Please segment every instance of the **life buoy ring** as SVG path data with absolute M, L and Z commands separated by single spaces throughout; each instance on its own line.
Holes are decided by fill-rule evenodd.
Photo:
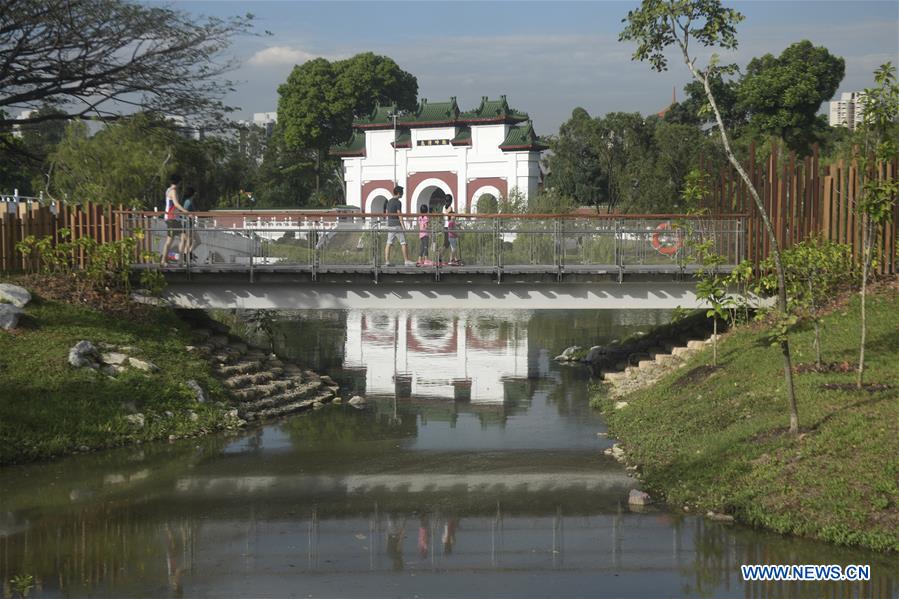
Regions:
M 664 255 L 670 256 L 676 254 L 683 245 L 683 241 L 682 236 L 678 233 L 673 236 L 664 232 L 671 229 L 671 225 L 667 222 L 663 222 L 657 226 L 655 231 L 652 235 L 651 243 L 655 250 Z

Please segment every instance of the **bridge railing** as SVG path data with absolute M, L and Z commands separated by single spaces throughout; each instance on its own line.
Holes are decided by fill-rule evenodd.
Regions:
M 745 258 L 745 216 L 740 214 L 698 218 L 681 215 L 485 215 L 454 214 L 454 231 L 459 249 L 457 257 L 466 267 L 500 271 L 514 268 L 564 272 L 590 269 L 689 268 L 696 265 L 690 243 L 713 239 L 715 251 L 724 257 L 724 265 L 735 265 Z M 257 213 L 196 213 L 177 220 L 175 226 L 168 226 L 159 213 L 130 212 L 122 219 L 125 235 L 143 232 L 138 261 L 158 260 L 167 235 L 174 237 L 169 250 L 177 254 L 182 237 L 191 239 L 193 258 L 189 265 L 194 268 L 211 267 L 246 269 L 266 267 L 306 269 L 312 272 L 345 268 L 379 270 L 403 263 L 399 248 L 391 248 L 392 265 L 384 262 L 384 246 L 392 230 L 384 214 L 339 213 L 328 212 L 261 216 Z M 450 268 L 450 251 L 445 242 L 446 218 L 439 214 L 403 214 L 404 235 L 410 260 L 418 261 L 423 233 L 428 237 L 425 268 Z M 424 231 L 419 227 L 419 216 L 429 217 Z

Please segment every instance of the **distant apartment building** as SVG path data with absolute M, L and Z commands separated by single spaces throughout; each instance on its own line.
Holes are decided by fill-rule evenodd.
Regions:
M 257 126 L 262 127 L 265 131 L 267 138 L 271 137 L 277 120 L 277 112 L 262 112 L 253 114 L 253 124 Z
M 839 100 L 830 102 L 829 122 L 830 126 L 843 126 L 853 131 L 862 124 L 864 116 L 864 100 L 865 96 L 864 92 L 843 92 Z
M 197 141 L 202 141 L 205 137 L 205 131 L 203 127 L 191 125 L 187 121 L 184 116 L 178 115 L 166 115 L 165 119 L 174 124 L 177 130 L 183 137 Z
M 20 112 L 18 116 L 17 115 L 17 120 L 24 120 L 29 118 L 38 112 L 36 109 L 28 109 Z M 13 124 L 12 129 L 12 135 L 17 138 L 22 138 L 23 136 L 22 125 L 17 124 Z

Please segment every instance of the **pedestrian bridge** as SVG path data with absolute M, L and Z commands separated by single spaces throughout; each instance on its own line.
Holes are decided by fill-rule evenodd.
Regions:
M 187 263 L 174 262 L 160 269 L 168 281 L 167 297 L 179 306 L 201 308 L 305 309 L 318 308 L 549 309 L 666 309 L 697 306 L 693 279 L 699 268 L 688 249 L 696 242 L 712 241 L 715 252 L 724 257 L 718 271 L 728 272 L 743 259 L 745 251 L 745 223 L 742 214 L 701 218 L 678 215 L 512 215 L 455 215 L 461 264 L 451 264 L 443 242 L 443 217 L 434 216 L 420 229 L 418 214 L 405 215 L 407 249 L 412 261 L 419 258 L 422 231 L 429 235 L 424 251 L 428 261 L 420 265 L 404 265 L 398 244 L 391 249 L 391 263 L 384 262 L 384 246 L 389 232 L 382 214 L 330 213 L 205 213 L 179 223 L 173 248 L 177 249 L 182 234 L 194 242 L 194 259 Z M 145 261 L 134 268 L 155 270 L 166 234 L 165 224 L 152 213 L 142 213 L 127 220 L 130 234 L 140 228 Z

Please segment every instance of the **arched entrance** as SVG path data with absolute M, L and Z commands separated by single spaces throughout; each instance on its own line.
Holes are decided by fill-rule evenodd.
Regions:
M 472 195 L 472 208 L 475 213 L 498 213 L 498 203 L 501 193 L 495 186 L 489 185 L 478 188 Z
M 374 213 L 380 213 L 384 212 L 387 200 L 393 195 L 388 190 L 381 188 L 371 191 L 365 201 L 364 210 L 365 212 Z
M 441 180 L 432 178 L 424 181 L 415 188 L 413 200 L 408 209 L 413 212 L 418 212 L 421 205 L 425 204 L 429 206 L 429 211 L 441 211 L 444 204 L 446 195 L 453 193 L 448 185 Z

